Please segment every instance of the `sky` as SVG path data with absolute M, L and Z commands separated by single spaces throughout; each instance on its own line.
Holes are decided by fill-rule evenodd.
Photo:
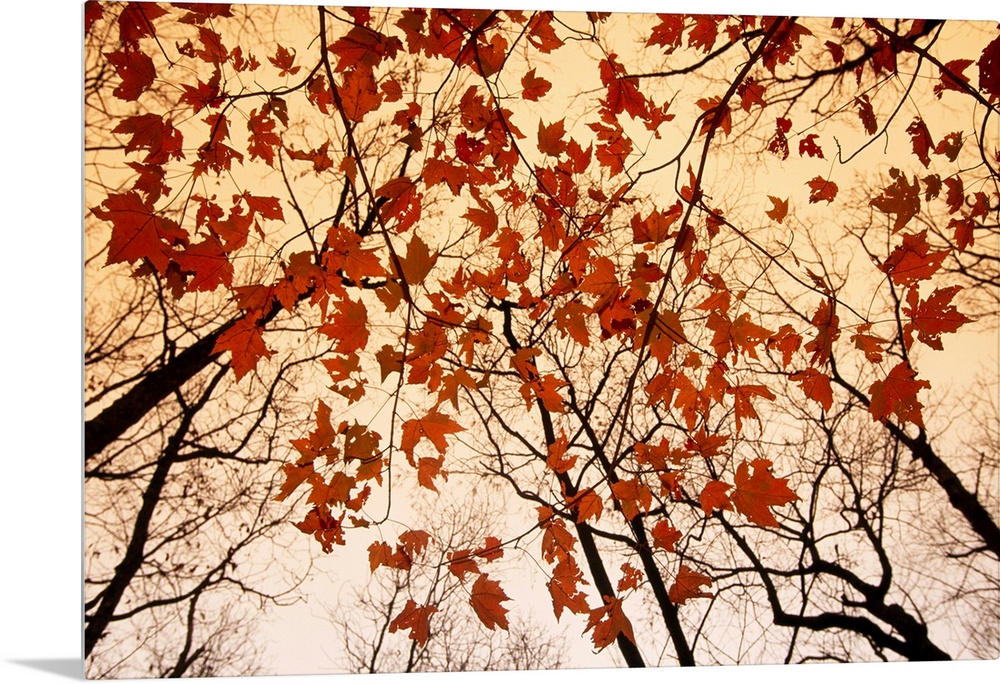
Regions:
M 0 643 L 0 681 L 55 682 L 81 677 L 81 422 L 81 183 L 80 32 L 83 2 L 51 0 L 43 4 L 22 2 L 5 6 L 5 35 L 0 44 L 5 72 L 2 115 L 7 167 L 4 290 L 7 294 L 2 353 L 7 393 L 3 412 L 5 476 L 1 534 L 6 546 L 1 586 L 6 587 Z M 787 0 L 704 0 L 694 3 L 605 0 L 525 2 L 435 2 L 438 6 L 541 7 L 557 9 L 641 11 L 655 10 L 782 14 L 808 9 L 814 15 L 916 15 L 939 18 L 1000 19 L 988 3 L 972 0 L 944 4 L 918 0 L 840 0 L 795 5 Z M 862 682 L 905 677 L 993 680 L 1000 671 L 1000 661 L 986 663 L 834 666 L 715 668 L 686 671 L 628 673 L 634 684 L 644 684 L 670 677 L 672 682 L 715 684 L 741 678 L 752 684 L 801 681 L 803 676 L 819 684 L 850 679 Z M 568 671 L 553 673 L 435 675 L 377 675 L 393 684 L 488 681 L 514 684 L 597 681 L 609 673 Z M 319 682 L 317 677 L 270 677 L 268 684 Z

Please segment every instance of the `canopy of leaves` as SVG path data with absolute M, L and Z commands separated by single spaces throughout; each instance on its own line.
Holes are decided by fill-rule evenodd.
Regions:
M 88 111 L 88 124 L 105 137 L 93 152 L 112 161 L 86 206 L 103 267 L 154 286 L 198 321 L 170 344 L 211 336 L 200 363 L 228 366 L 235 386 L 254 393 L 277 362 L 308 366 L 316 381 L 295 385 L 300 413 L 273 425 L 288 447 L 276 498 L 303 517 L 294 525 L 326 553 L 356 548 L 367 573 L 410 573 L 430 544 L 443 547 L 438 570 L 456 583 L 482 628 L 508 630 L 525 593 L 489 566 L 527 556 L 544 576 L 556 619 L 578 620 L 597 651 L 616 644 L 629 664 L 642 663 L 637 604 L 652 596 L 680 663 L 694 662 L 683 632 L 725 595 L 748 566 L 764 574 L 759 558 L 717 574 L 714 535 L 731 539 L 730 553 L 753 555 L 753 541 L 802 520 L 817 466 L 792 449 L 860 411 L 867 429 L 884 431 L 910 445 L 923 438 L 932 388 L 923 351 L 941 351 L 976 320 L 956 279 L 979 277 L 998 207 L 995 139 L 948 129 L 934 108 L 980 118 L 996 115 L 998 41 L 989 27 L 969 25 L 970 38 L 942 63 L 934 41 L 954 34 L 939 22 L 662 14 L 649 16 L 485 9 L 295 8 L 282 32 L 284 10 L 229 6 L 90 3 L 84 18 L 107 112 Z M 428 532 L 439 501 L 458 492 L 473 506 L 487 496 L 519 503 L 482 544 L 453 544 Z M 386 627 L 424 648 L 442 616 L 433 596 L 399 600 Z M 914 75 L 903 96 L 887 85 Z M 615 584 L 606 568 L 623 568 Z

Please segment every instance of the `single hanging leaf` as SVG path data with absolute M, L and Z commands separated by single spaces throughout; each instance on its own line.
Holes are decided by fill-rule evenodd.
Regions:
M 262 337 L 261 331 L 253 321 L 245 317 L 240 319 L 218 337 L 213 350 L 213 355 L 228 351 L 232 352 L 230 364 L 238 381 L 248 373 L 256 368 L 257 362 L 262 358 L 270 358 L 273 353 L 267 346 Z
M 818 135 L 816 134 L 811 134 L 804 137 L 799 143 L 799 152 L 800 156 L 817 157 L 821 159 L 825 158 L 822 149 L 816 142 Z
M 913 334 L 916 333 L 918 340 L 933 349 L 942 350 L 943 346 L 940 339 L 941 334 L 956 332 L 962 325 L 972 320 L 957 310 L 952 301 L 957 293 L 962 290 L 961 285 L 936 289 L 926 300 L 920 301 L 917 287 L 911 288 L 907 294 L 906 303 L 902 312 L 910 318 L 903 330 L 908 347 L 912 346 Z
M 733 506 L 727 493 L 733 486 L 717 480 L 710 480 L 705 486 L 699 498 L 702 509 L 706 517 L 719 510 L 733 510 Z
M 592 639 L 596 649 L 602 650 L 616 641 L 620 634 L 624 636 L 634 644 L 635 640 L 633 629 L 631 623 L 625 614 L 619 599 L 605 596 L 605 605 L 591 610 L 586 630 L 593 630 Z
M 791 374 L 789 379 L 799 384 L 806 396 L 821 405 L 825 411 L 829 411 L 833 402 L 833 395 L 829 376 L 811 367 L 803 371 Z
M 641 571 L 636 568 L 629 563 L 623 563 L 621 569 L 623 574 L 618 583 L 617 588 L 617 592 L 624 592 L 637 589 L 642 581 L 644 577 Z
M 738 512 L 742 514 L 752 523 L 765 527 L 778 527 L 778 523 L 772 512 L 771 507 L 782 506 L 800 499 L 788 486 L 786 478 L 775 478 L 771 473 L 771 461 L 758 458 L 748 464 L 745 460 L 738 466 L 734 482 L 736 487 L 729 497 Z M 751 476 L 750 467 L 754 468 Z
M 418 606 L 413 600 L 409 599 L 400 614 L 393 619 L 389 626 L 390 633 L 394 633 L 399 630 L 410 629 L 410 638 L 416 641 L 418 645 L 424 645 L 429 637 L 429 620 L 431 615 L 439 610 L 434 605 Z
M 147 258 L 158 273 L 164 274 L 174 253 L 173 245 L 186 244 L 189 235 L 174 221 L 163 217 L 135 191 L 124 194 L 109 195 L 100 206 L 91 209 L 95 216 L 112 224 L 112 231 L 108 246 L 107 264 L 124 263 L 135 263 Z
M 651 534 L 654 540 L 654 548 L 662 548 L 670 552 L 674 552 L 676 543 L 681 539 L 682 533 L 671 525 L 669 521 L 665 520 L 661 520 L 651 529 Z
M 921 280 L 928 279 L 936 273 L 950 252 L 946 250 L 932 252 L 926 240 L 928 231 L 924 230 L 919 233 L 904 236 L 902 243 L 891 252 L 879 268 L 889 275 L 894 283 L 901 286 L 909 286 Z
M 788 212 L 788 199 L 782 199 L 772 196 L 768 196 L 768 198 L 772 204 L 772 208 L 765 212 L 767 216 L 779 224 L 782 223 Z
M 401 448 L 412 462 L 414 450 L 418 443 L 425 438 L 430 440 L 440 454 L 444 454 L 447 449 L 447 435 L 460 432 L 465 429 L 445 414 L 434 409 L 421 419 L 413 419 L 405 421 L 402 425 L 402 431 Z
M 824 201 L 831 203 L 836 197 L 838 190 L 838 186 L 833 182 L 823 178 L 821 176 L 818 176 L 807 182 L 811 192 L 809 198 L 809 203 L 816 203 L 820 201 Z
M 896 181 L 891 185 L 886 187 L 878 197 L 870 200 L 869 204 L 886 214 L 895 215 L 895 220 L 892 227 L 892 233 L 899 232 L 920 210 L 920 185 L 915 175 L 912 184 L 908 182 L 906 175 L 896 168 L 890 168 L 889 175 Z
M 559 561 L 553 571 L 553 576 L 546 584 L 552 600 L 554 613 L 558 622 L 564 608 L 575 614 L 589 614 L 590 612 L 585 593 L 578 588 L 578 584 L 586 584 L 581 571 L 572 556 L 567 556 Z
M 929 152 L 934 146 L 934 144 L 927 126 L 921 118 L 917 117 L 913 121 L 907 128 L 906 131 L 911 137 L 911 142 L 914 153 L 924 166 L 928 168 L 930 161 Z
M 894 414 L 901 423 L 912 423 L 918 427 L 923 427 L 922 416 L 922 405 L 917 398 L 918 390 L 931 388 L 927 380 L 915 380 L 916 374 L 906 361 L 901 361 L 889 373 L 885 380 L 875 381 L 869 391 L 871 397 L 869 411 L 874 420 L 881 421 L 887 419 Z
M 143 52 L 135 51 L 119 51 L 105 54 L 109 62 L 114 67 L 122 82 L 113 91 L 114 96 L 125 101 L 136 101 L 152 84 L 157 76 L 154 64 L 151 58 Z
M 984 48 L 978 62 L 979 78 L 979 89 L 987 94 L 988 98 L 991 103 L 1000 99 L 1000 35 Z
M 862 94 L 855 98 L 854 103 L 857 107 L 858 114 L 865 130 L 869 135 L 873 135 L 877 130 L 877 123 L 872 105 L 867 94 Z
M 555 157 L 559 157 L 567 148 L 567 143 L 562 139 L 565 135 L 564 118 L 547 126 L 539 119 L 538 138 L 538 150 L 543 154 Z
M 494 630 L 498 627 L 508 631 L 507 609 L 501 606 L 501 602 L 510 600 L 500 586 L 499 582 L 489 579 L 487 574 L 480 574 L 472 588 L 470 602 L 478 617 L 487 628 Z
M 682 605 L 692 598 L 712 598 L 713 594 L 703 591 L 701 587 L 709 587 L 713 584 L 709 577 L 693 570 L 686 565 L 682 565 L 674 582 L 668 590 L 668 595 L 673 604 Z
M 522 91 L 521 96 L 524 100 L 537 101 L 544 97 L 553 85 L 545 79 L 535 75 L 535 69 L 533 68 L 521 78 Z

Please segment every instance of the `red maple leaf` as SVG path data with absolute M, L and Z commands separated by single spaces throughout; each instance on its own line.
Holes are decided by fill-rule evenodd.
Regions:
M 819 134 L 809 134 L 800 140 L 799 145 L 799 152 L 800 156 L 819 157 L 817 158 L 823 159 L 824 155 L 821 147 L 815 142 Z
M 133 263 L 146 259 L 160 274 L 165 273 L 174 252 L 173 246 L 186 243 L 189 235 L 172 220 L 162 216 L 135 191 L 124 194 L 109 195 L 100 206 L 92 209 L 94 216 L 112 223 L 112 233 L 108 245 L 108 254 L 106 264 L 123 263 Z
M 903 286 L 909 286 L 921 280 L 927 279 L 936 273 L 949 253 L 947 250 L 932 252 L 926 240 L 927 230 L 918 233 L 904 236 L 902 243 L 891 252 L 880 267 L 882 271 L 889 275 L 895 284 Z
M 709 577 L 693 570 L 686 565 L 681 565 L 680 571 L 668 591 L 669 598 L 674 604 L 682 605 L 692 598 L 711 598 L 713 594 L 703 591 L 701 587 L 709 587 L 713 584 Z
M 912 345 L 912 337 L 915 332 L 919 340 L 933 349 L 943 350 L 940 336 L 945 333 L 954 333 L 963 325 L 972 320 L 959 311 L 952 303 L 955 296 L 962 289 L 961 285 L 950 287 L 936 289 L 926 300 L 920 301 L 918 290 L 914 287 L 909 290 L 903 311 L 910 319 L 904 327 L 904 334 L 908 347 Z
M 892 229 L 892 233 L 899 232 L 920 210 L 920 184 L 915 176 L 911 185 L 905 175 L 899 169 L 891 168 L 888 174 L 896 181 L 891 185 L 886 187 L 880 195 L 870 200 L 869 204 L 887 214 L 895 214 L 895 219 Z
M 238 381 L 249 372 L 255 369 L 260 358 L 270 358 L 273 353 L 267 346 L 262 337 L 261 331 L 253 321 L 245 317 L 237 321 L 218 337 L 213 350 L 213 355 L 228 351 L 232 352 L 230 364 Z
M 401 448 L 412 462 L 414 450 L 418 443 L 425 438 L 430 440 L 440 454 L 444 454 L 447 449 L 447 435 L 460 432 L 465 429 L 445 414 L 440 413 L 437 409 L 433 409 L 421 419 L 413 419 L 405 421 L 402 426 Z
M 788 212 L 789 205 L 787 199 L 782 199 L 772 196 L 768 196 L 768 198 L 772 204 L 772 208 L 765 212 L 767 216 L 779 224 L 782 223 Z
M 367 308 L 362 301 L 343 300 L 338 305 L 338 311 L 332 318 L 331 322 L 320 327 L 319 332 L 337 341 L 336 352 L 342 354 L 348 354 L 365 349 L 369 336 Z
M 131 50 L 120 50 L 105 55 L 109 62 L 114 67 L 122 82 L 116 87 L 113 93 L 117 98 L 127 101 L 136 101 L 152 84 L 157 76 L 154 64 L 151 58 L 143 52 Z
M 592 518 L 596 521 L 600 519 L 604 510 L 604 504 L 602 498 L 595 492 L 593 488 L 587 488 L 582 490 L 566 502 L 567 506 L 573 509 L 576 514 L 576 520 L 579 522 L 585 522 Z
M 619 599 L 612 597 L 604 596 L 604 605 L 591 610 L 586 630 L 593 630 L 592 639 L 595 646 L 598 650 L 602 650 L 616 641 L 619 635 L 623 635 L 634 644 L 635 640 L 633 629 L 631 623 L 625 614 Z
M 907 128 L 906 131 L 911 137 L 912 146 L 914 153 L 925 167 L 929 166 L 930 161 L 929 152 L 934 146 L 930 133 L 926 125 L 921 118 L 916 117 Z
M 521 97 L 526 100 L 533 101 L 539 101 L 551 88 L 553 84 L 545 79 L 535 75 L 535 68 L 531 68 L 521 79 L 522 90 Z
M 564 608 L 575 614 L 586 614 L 590 612 L 585 593 L 578 588 L 578 584 L 586 584 L 581 571 L 572 556 L 567 555 L 558 562 L 553 571 L 553 576 L 546 584 L 552 600 L 554 613 L 558 622 Z
M 777 527 L 778 523 L 770 508 L 776 506 L 782 506 L 798 500 L 798 496 L 788 487 L 786 478 L 774 478 L 770 469 L 772 464 L 769 460 L 757 458 L 749 464 L 753 469 L 752 476 L 746 460 L 738 466 L 734 482 L 735 488 L 730 497 L 737 510 L 751 522 L 764 527 Z
M 493 630 L 499 627 L 504 630 L 508 629 L 507 610 L 499 603 L 510 600 L 500 586 L 499 582 L 489 579 L 487 574 L 480 574 L 472 587 L 470 602 L 478 617 L 487 628 Z
M 839 318 L 835 311 L 835 302 L 831 297 L 822 301 L 811 319 L 812 324 L 817 328 L 817 336 L 805 344 L 804 351 L 812 353 L 811 363 L 818 366 L 826 364 L 831 357 L 833 343 L 840 337 Z
M 412 558 L 419 556 L 428 545 L 430 541 L 430 535 L 426 531 L 420 530 L 407 530 L 399 535 L 399 541 L 406 553 Z
M 788 158 L 789 154 L 789 148 L 786 134 L 790 131 L 792 124 L 790 120 L 778 117 L 776 123 L 776 130 L 775 134 L 769 142 L 768 146 L 768 150 L 779 157 L 783 160 Z
M 877 123 L 872 105 L 867 94 L 862 94 L 855 98 L 854 103 L 858 109 L 858 115 L 867 134 L 872 135 L 877 131 Z
M 620 505 L 624 515 L 630 520 L 639 514 L 639 508 L 648 512 L 652 502 L 652 493 L 649 487 L 636 478 L 616 482 L 611 485 L 612 493 Z
M 808 398 L 819 403 L 828 412 L 832 406 L 833 396 L 829 376 L 811 367 L 803 371 L 791 374 L 788 379 L 798 383 Z
M 410 629 L 410 638 L 416 641 L 418 645 L 424 645 L 429 637 L 429 620 L 431 615 L 439 610 L 434 605 L 418 606 L 412 599 L 408 599 L 402 611 L 390 622 L 389 630 L 392 634 L 399 630 Z
M 617 592 L 622 592 L 637 589 L 644 578 L 642 572 L 627 562 L 621 565 L 621 569 L 623 574 L 618 583 L 617 588 Z
M 538 138 L 538 150 L 544 154 L 555 157 L 559 157 L 567 148 L 567 144 L 563 139 L 565 133 L 564 118 L 552 124 L 546 125 L 539 119 Z
M 337 518 L 333 517 L 328 508 L 324 507 L 313 507 L 301 522 L 293 524 L 303 533 L 313 535 L 321 544 L 324 553 L 331 553 L 334 544 L 345 545 L 344 532 L 342 524 L 345 514 L 343 513 Z
M 201 242 L 188 245 L 181 251 L 174 252 L 174 260 L 180 268 L 183 273 L 192 275 L 187 285 L 188 291 L 212 291 L 220 286 L 231 287 L 234 271 L 233 265 L 230 261 L 219 240 L 214 236 L 210 236 Z
M 699 498 L 702 509 L 706 516 L 710 516 L 714 512 L 720 510 L 733 510 L 732 504 L 727 493 L 733 486 L 717 480 L 710 480 L 705 486 Z
M 131 137 L 125 147 L 125 153 L 146 150 L 147 154 L 141 161 L 146 164 L 161 165 L 172 159 L 183 159 L 183 136 L 172 124 L 169 119 L 165 121 L 159 114 L 143 114 L 122 119 L 112 132 L 118 134 L 130 134 Z
M 831 203 L 835 198 L 838 191 L 838 187 L 835 183 L 820 176 L 815 177 L 806 183 L 811 190 L 809 198 L 809 203 L 816 203 L 820 201 L 824 201 Z
M 884 420 L 893 414 L 903 423 L 909 422 L 923 428 L 921 409 L 922 405 L 917 398 L 917 394 L 920 389 L 930 389 L 930 383 L 925 380 L 915 380 L 916 374 L 906 361 L 901 361 L 889 373 L 885 380 L 877 380 L 871 387 L 869 391 L 871 398 L 869 410 L 874 420 Z
M 466 574 L 479 574 L 479 568 L 472 550 L 468 549 L 463 549 L 448 552 L 447 556 L 448 566 L 448 570 L 460 580 L 464 582 Z
M 671 552 L 675 551 L 675 545 L 682 537 L 682 533 L 671 525 L 670 521 L 664 520 L 660 520 L 652 527 L 651 534 L 654 540 L 654 547 L 661 548 Z
M 364 68 L 357 68 L 346 72 L 343 78 L 343 83 L 339 88 L 344 114 L 349 121 L 356 123 L 361 122 L 367 114 L 378 109 L 382 103 L 383 95 L 379 90 L 372 71 Z
M 991 103 L 1000 99 L 1000 35 L 988 44 L 981 54 L 978 64 L 980 89 L 988 95 Z

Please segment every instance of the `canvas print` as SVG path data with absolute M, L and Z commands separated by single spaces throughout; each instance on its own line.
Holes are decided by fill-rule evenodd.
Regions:
M 835 18 L 477 9 L 87 2 L 84 11 L 84 646 L 88 678 L 108 678 L 986 659 L 1000 656 L 998 321 L 1000 297 L 1000 31 L 994 22 L 906 18 Z

